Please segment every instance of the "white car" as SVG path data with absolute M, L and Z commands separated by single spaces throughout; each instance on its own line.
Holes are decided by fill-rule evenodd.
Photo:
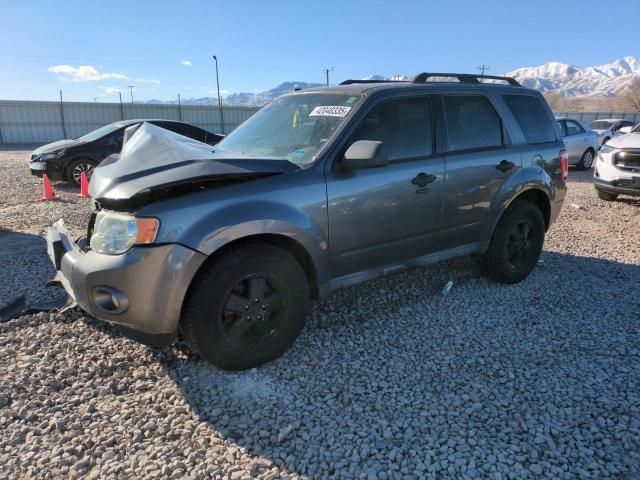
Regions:
M 629 133 L 612 138 L 600 148 L 594 172 L 594 185 L 600 198 L 604 200 L 613 201 L 621 194 L 625 195 L 640 196 L 640 124 Z
M 598 134 L 599 145 L 604 145 L 610 139 L 620 134 L 620 129 L 624 127 L 632 127 L 634 123 L 628 120 L 618 118 L 616 119 L 601 119 L 591 122 L 590 127 L 593 130 Z
M 597 133 L 585 126 L 577 120 L 565 117 L 555 117 L 566 147 L 570 165 L 575 165 L 578 170 L 587 170 L 591 168 L 595 158 L 596 153 L 600 145 Z

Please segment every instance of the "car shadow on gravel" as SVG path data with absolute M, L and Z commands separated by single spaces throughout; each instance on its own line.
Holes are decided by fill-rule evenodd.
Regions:
M 332 476 L 355 478 L 375 472 L 408 473 L 423 477 L 437 469 L 454 477 L 487 478 L 497 458 L 509 471 L 526 470 L 534 477 L 558 477 L 563 467 L 583 478 L 589 471 L 599 477 L 640 473 L 637 455 L 630 458 L 628 449 L 640 444 L 640 431 L 628 424 L 637 425 L 640 405 L 640 357 L 636 354 L 640 335 L 640 265 L 544 251 L 540 265 L 524 283 L 500 286 L 481 277 L 468 259 L 456 260 L 340 291 L 317 303 L 299 340 L 281 359 L 246 372 L 226 372 L 215 369 L 180 347 L 157 352 L 157 357 L 196 415 L 232 445 L 262 459 L 251 466 L 258 474 L 273 466 L 313 478 Z M 456 281 L 447 299 L 439 291 L 450 278 Z
M 59 298 L 63 293 L 63 289 L 56 287 L 47 287 L 46 282 L 55 276 L 55 270 L 46 252 L 46 241 L 42 236 L 8 230 L 0 227 L 0 270 L 2 278 L 0 280 L 0 306 L 4 305 L 25 293 L 27 297 L 27 304 L 53 300 Z

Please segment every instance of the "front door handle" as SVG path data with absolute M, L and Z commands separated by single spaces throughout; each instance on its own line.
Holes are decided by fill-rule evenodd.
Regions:
M 411 183 L 419 187 L 419 188 L 423 188 L 427 185 L 433 182 L 437 179 L 437 177 L 433 175 L 424 173 L 425 172 L 420 172 L 416 177 L 412 179 Z
M 506 160 L 502 160 L 496 167 L 496 169 L 504 173 L 515 167 L 515 163 Z

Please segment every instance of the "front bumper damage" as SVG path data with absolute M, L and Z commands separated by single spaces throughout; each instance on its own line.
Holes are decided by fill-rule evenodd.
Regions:
M 122 255 L 106 255 L 93 252 L 84 245 L 84 238 L 74 243 L 70 238 L 63 221 L 59 220 L 47 230 L 47 250 L 57 272 L 53 281 L 62 285 L 75 304 L 94 317 L 118 325 L 127 333 L 143 343 L 155 346 L 170 344 L 176 336 L 183 301 L 191 281 L 199 268 L 206 259 L 205 255 L 179 244 L 168 244 L 132 248 Z

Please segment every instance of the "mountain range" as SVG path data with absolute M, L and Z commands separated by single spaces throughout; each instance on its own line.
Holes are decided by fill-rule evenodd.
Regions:
M 525 67 L 514 70 L 504 75 L 516 78 L 524 86 L 536 89 L 542 92 L 556 92 L 565 97 L 609 97 L 619 95 L 634 81 L 640 81 L 640 60 L 633 56 L 626 56 L 608 64 L 585 67 L 580 67 L 552 61 L 536 67 Z M 257 93 L 243 92 L 228 95 L 223 101 L 225 105 L 242 106 L 262 106 L 282 94 L 293 91 L 297 88 L 303 89 L 322 86 L 320 83 L 297 82 L 293 81 L 283 83 L 269 90 Z M 203 105 L 216 105 L 216 98 L 212 97 L 183 99 L 182 104 Z M 391 77 L 375 74 L 364 77 L 365 80 L 406 80 L 410 77 L 404 75 L 398 75 Z M 157 100 L 149 100 L 143 103 L 171 103 L 165 101 Z
M 640 81 L 640 60 L 633 56 L 626 56 L 608 64 L 582 68 L 557 62 L 549 62 L 537 67 L 523 67 L 507 73 L 504 75 L 513 77 L 525 86 L 536 89 L 542 92 L 556 92 L 568 97 L 591 96 L 615 96 L 623 92 L 634 80 Z

